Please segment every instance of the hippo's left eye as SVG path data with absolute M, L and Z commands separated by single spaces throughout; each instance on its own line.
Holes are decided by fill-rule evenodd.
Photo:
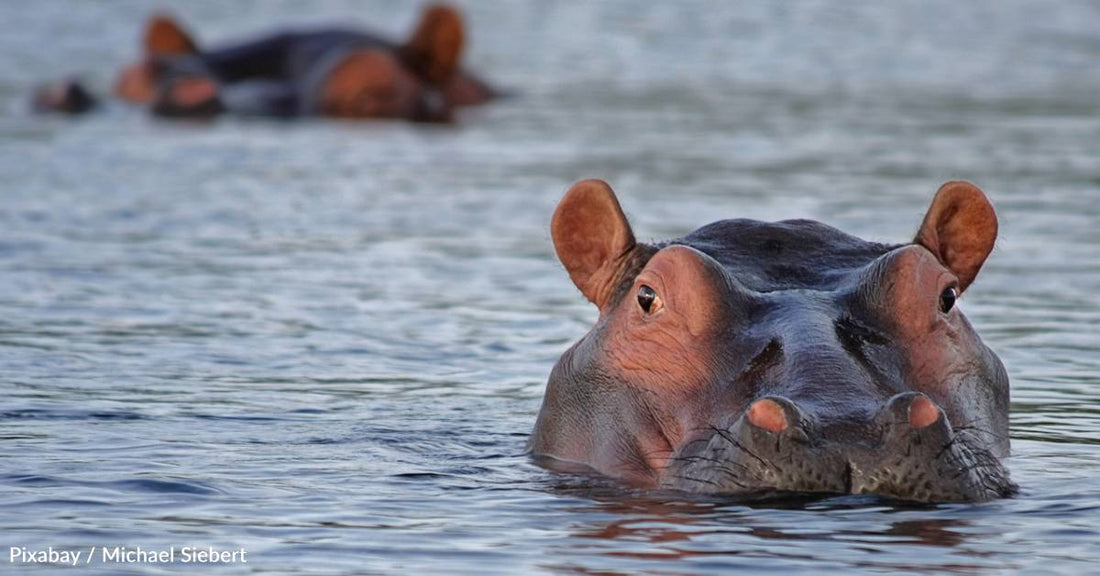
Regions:
M 646 285 L 642 285 L 637 292 L 637 300 L 643 311 L 647 314 L 653 314 L 660 310 L 662 304 L 660 298 L 652 288 Z
M 941 311 L 946 314 L 954 307 L 958 296 L 957 288 L 954 286 L 950 286 L 941 293 L 939 302 Z

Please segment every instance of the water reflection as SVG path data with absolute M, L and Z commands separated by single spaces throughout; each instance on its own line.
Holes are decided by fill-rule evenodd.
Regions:
M 812 561 L 818 549 L 840 546 L 855 551 L 853 564 L 875 569 L 968 572 L 981 567 L 981 563 L 968 563 L 959 559 L 970 554 L 968 535 L 976 533 L 967 519 L 954 516 L 960 508 L 892 502 L 873 496 L 819 496 L 793 495 L 734 502 L 712 497 L 694 497 L 678 493 L 630 492 L 599 479 L 572 477 L 547 488 L 561 497 L 586 499 L 584 503 L 566 508 L 584 521 L 574 526 L 569 544 L 556 551 L 566 559 L 573 548 L 611 559 L 657 561 L 673 570 L 700 562 L 721 564 L 739 558 L 782 558 Z M 620 572 L 595 572 L 565 561 L 546 565 L 555 570 L 580 573 L 616 573 Z M 936 549 L 931 555 L 904 551 L 912 547 Z

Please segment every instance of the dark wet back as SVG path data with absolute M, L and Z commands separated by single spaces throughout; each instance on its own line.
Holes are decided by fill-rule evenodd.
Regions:
M 380 47 L 393 48 L 394 44 L 376 35 L 342 28 L 298 29 L 273 32 L 240 41 L 226 42 L 203 51 L 202 59 L 214 75 L 228 83 L 248 79 L 278 80 L 297 82 L 304 81 L 316 64 L 335 51 L 343 53 L 351 49 Z

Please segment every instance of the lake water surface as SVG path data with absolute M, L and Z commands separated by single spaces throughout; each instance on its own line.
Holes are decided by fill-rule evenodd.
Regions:
M 147 2 L 0 2 L 0 565 L 11 547 L 73 549 L 106 546 L 246 548 L 248 563 L 222 566 L 215 573 L 559 574 L 852 573 L 1079 574 L 1100 572 L 1100 58 L 1100 8 L 1095 2 L 647 2 L 551 3 L 531 2 L 466 2 L 474 67 L 520 96 L 465 115 L 456 129 L 377 123 L 220 121 L 209 124 L 167 123 L 118 107 L 76 121 L 29 117 L 23 98 L 40 81 L 77 71 L 102 92 L 118 66 L 135 53 L 140 22 L 159 5 Z M 720 217 L 815 218 L 866 238 L 899 243 L 912 237 L 936 188 L 947 179 L 968 178 L 987 190 L 1002 218 L 999 246 L 960 305 L 1009 370 L 1013 383 L 1011 473 L 1022 489 L 1018 498 L 977 505 L 905 506 L 859 496 L 757 505 L 628 491 L 598 481 L 543 471 L 522 454 L 550 368 L 596 317 L 555 260 L 547 229 L 552 209 L 571 181 L 601 177 L 613 183 L 641 239 L 677 236 Z M 195 1 L 172 8 L 207 42 L 287 22 L 355 22 L 396 33 L 410 27 L 416 4 L 379 1 Z M 93 564 L 79 568 L 41 567 L 35 573 L 208 573 L 212 567 Z M 4 565 L 3 573 L 33 571 L 26 565 Z

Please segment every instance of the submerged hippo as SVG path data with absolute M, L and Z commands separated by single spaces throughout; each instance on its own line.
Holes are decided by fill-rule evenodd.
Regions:
M 405 41 L 395 42 L 373 33 L 342 27 L 284 30 L 210 49 L 201 47 L 180 23 L 165 15 L 155 16 L 148 21 L 142 38 L 143 58 L 121 70 L 114 93 L 121 100 L 148 106 L 155 115 L 179 117 L 208 117 L 224 113 L 248 116 L 291 117 L 320 116 L 349 119 L 386 118 L 430 122 L 452 122 L 455 108 L 483 104 L 498 95 L 494 90 L 461 66 L 466 35 L 461 13 L 452 6 L 441 4 L 426 7 L 412 33 Z M 41 88 L 34 96 L 35 110 L 77 113 L 90 109 L 73 96 L 88 95 L 88 91 L 70 79 Z
M 983 343 L 956 304 L 993 248 L 998 226 L 994 210 L 982 191 L 968 182 L 949 182 L 939 189 L 912 243 L 880 244 L 856 238 L 819 222 L 801 219 L 770 223 L 740 219 L 717 221 L 678 239 L 651 244 L 637 243 L 612 189 L 604 182 L 588 179 L 571 187 L 552 217 L 552 235 L 557 254 L 577 287 L 601 312 L 594 328 L 561 356 L 553 370 L 528 448 L 539 461 L 556 469 L 593 471 L 638 486 L 704 493 L 747 494 L 783 492 L 876 494 L 914 501 L 981 501 L 1011 495 L 1016 490 L 1000 460 L 1008 454 L 1009 381 L 1000 359 Z

